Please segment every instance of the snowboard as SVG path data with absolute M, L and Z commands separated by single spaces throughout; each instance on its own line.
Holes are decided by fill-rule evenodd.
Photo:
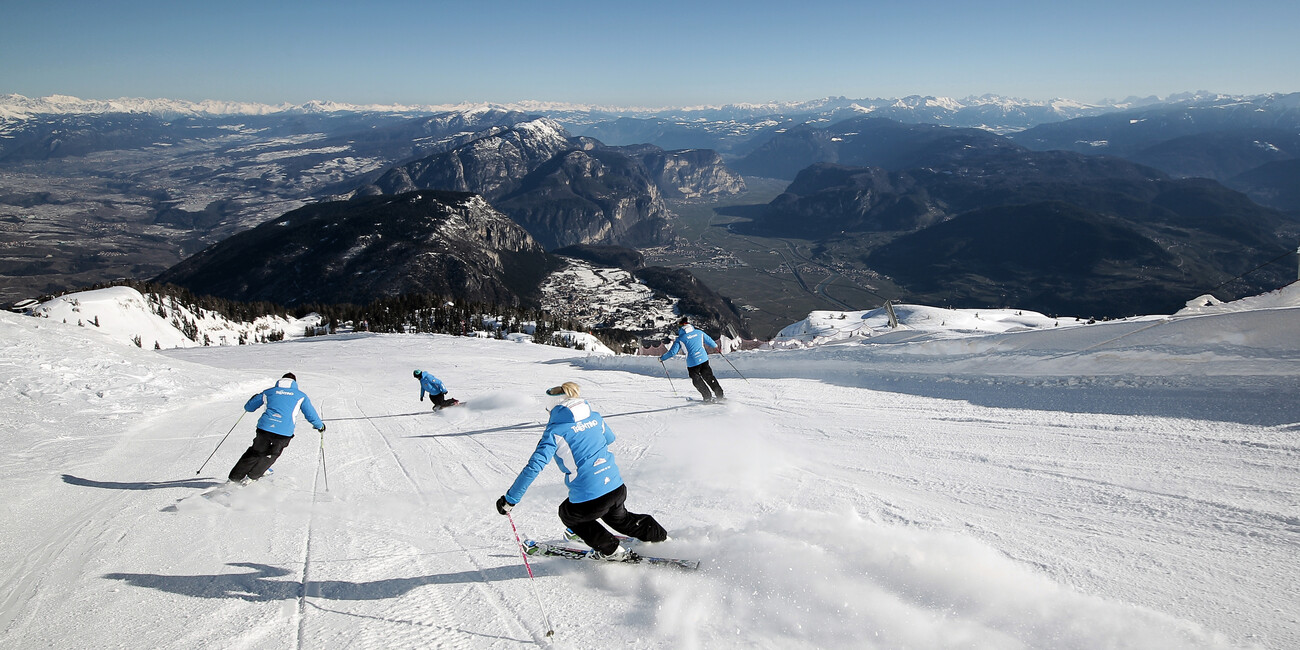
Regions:
M 445 404 L 441 406 L 436 406 L 431 410 L 435 413 L 447 408 L 466 405 L 464 401 L 458 400 L 454 402 L 449 404 Z

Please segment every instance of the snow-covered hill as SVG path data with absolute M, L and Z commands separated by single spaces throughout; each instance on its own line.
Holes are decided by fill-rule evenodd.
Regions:
M 572 260 L 567 267 L 554 273 L 543 282 L 541 288 L 543 309 L 557 316 L 575 320 L 587 326 L 619 329 L 632 331 L 665 328 L 676 320 L 677 299 L 666 297 L 656 298 L 653 290 L 641 283 L 630 272 L 615 268 L 601 268 L 580 260 Z
M 235 322 L 209 310 L 197 309 L 179 304 L 174 300 L 153 293 L 147 297 L 131 287 L 120 286 L 103 289 L 69 293 L 40 304 L 31 311 L 34 316 L 90 328 L 117 342 L 130 342 L 140 347 L 165 349 L 206 345 L 232 345 L 301 337 L 320 324 L 320 318 L 313 313 L 302 319 L 267 316 L 258 317 L 252 322 Z
M 900 312 L 915 338 L 857 337 L 803 349 L 739 352 L 712 361 L 730 400 L 726 406 L 692 405 L 682 362 L 633 357 L 589 356 L 524 342 L 439 336 L 349 334 L 251 346 L 139 349 L 62 320 L 0 314 L 0 426 L 3 437 L 0 536 L 0 647 L 262 647 L 1039 648 L 1291 648 L 1300 644 L 1300 555 L 1300 444 L 1300 308 L 1294 287 L 1246 304 L 1199 306 L 1171 317 L 1058 327 L 929 333 Z M 492 508 L 535 447 L 545 413 L 538 393 L 564 380 L 576 381 L 619 436 L 612 448 L 629 485 L 631 509 L 656 514 L 674 536 L 654 553 L 703 560 L 698 573 L 533 558 L 529 579 L 508 522 Z M 253 416 L 241 416 L 243 401 L 286 371 L 294 371 L 329 425 L 323 438 L 303 426 L 270 477 L 236 494 L 228 507 L 204 498 L 252 438 Z M 558 470 L 548 467 L 512 516 L 523 533 L 557 539 L 555 508 L 565 494 Z M 411 368 L 433 371 L 466 406 L 431 414 L 418 398 Z

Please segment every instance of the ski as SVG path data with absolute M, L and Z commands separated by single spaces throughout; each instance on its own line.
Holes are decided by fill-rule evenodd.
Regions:
M 203 492 L 199 495 L 203 498 L 227 507 L 231 506 L 234 493 L 246 487 L 237 482 L 224 484 Z
M 235 493 L 243 490 L 256 484 L 260 481 L 268 481 L 274 471 L 273 468 L 268 468 L 261 479 L 244 482 L 227 482 L 200 493 L 200 496 L 213 502 L 228 506 L 232 505 L 232 501 Z
M 685 399 L 690 402 L 701 404 L 710 404 L 721 405 L 726 403 L 726 398 L 707 400 L 691 396 L 687 396 Z
M 573 560 L 586 560 L 595 562 L 606 561 L 595 559 L 591 557 L 592 550 L 575 548 L 540 542 L 530 539 L 523 542 L 526 553 L 530 555 L 538 555 L 563 558 Z M 689 560 L 650 556 L 629 552 L 626 559 L 608 561 L 613 562 L 635 564 L 644 564 L 673 567 L 688 570 L 697 570 L 701 563 L 697 560 Z

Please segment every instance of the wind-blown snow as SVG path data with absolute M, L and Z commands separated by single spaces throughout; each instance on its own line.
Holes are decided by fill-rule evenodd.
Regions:
M 726 406 L 694 405 L 682 362 L 623 356 L 574 356 L 574 351 L 509 341 L 426 335 L 345 335 L 252 346 L 143 350 L 60 320 L 0 314 L 0 419 L 3 423 L 0 642 L 4 647 L 554 647 L 1157 648 L 1295 647 L 1300 644 L 1300 468 L 1299 463 L 1300 314 L 1294 288 L 1247 303 L 1191 306 L 1173 317 L 1074 326 L 907 332 L 841 339 L 812 348 L 734 353 L 711 359 L 730 400 Z M 619 437 L 612 447 L 629 485 L 629 508 L 659 517 L 674 537 L 650 552 L 704 561 L 698 573 L 534 557 L 529 580 L 507 521 L 492 508 L 534 449 L 545 414 L 539 392 L 564 380 L 576 380 Z M 269 478 L 232 495 L 228 506 L 204 498 L 251 440 L 255 415 L 241 416 L 243 401 L 287 370 L 295 373 L 329 425 L 322 438 L 304 424 Z M 554 510 L 565 494 L 558 470 L 547 468 L 512 515 L 523 533 L 556 540 L 560 527 Z M 434 414 L 419 400 L 412 367 L 434 372 L 465 405 Z M 556 634 L 548 640 L 537 593 Z

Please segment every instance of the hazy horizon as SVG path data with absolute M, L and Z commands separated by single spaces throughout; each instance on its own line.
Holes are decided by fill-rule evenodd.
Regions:
M 822 97 L 890 98 L 914 95 L 959 98 L 988 94 L 1037 101 L 1063 98 L 1087 103 L 1208 90 L 1233 96 L 1300 91 L 1300 43 L 1292 34 L 1300 19 L 1300 3 L 1248 2 L 1228 6 L 1205 2 L 1102 2 L 1067 6 L 1012 2 L 883 6 L 813 0 L 794 12 L 776 2 L 706 3 L 667 2 L 651 7 L 610 5 L 585 1 L 493 6 L 400 1 L 366 8 L 335 1 L 288 5 L 236 1 L 219 5 L 178 5 L 154 1 L 96 6 L 58 0 L 11 7 L 0 27 L 0 91 L 29 97 L 140 98 L 280 104 L 318 100 L 355 104 L 446 105 L 537 101 L 624 107 L 681 107 L 800 101 Z

